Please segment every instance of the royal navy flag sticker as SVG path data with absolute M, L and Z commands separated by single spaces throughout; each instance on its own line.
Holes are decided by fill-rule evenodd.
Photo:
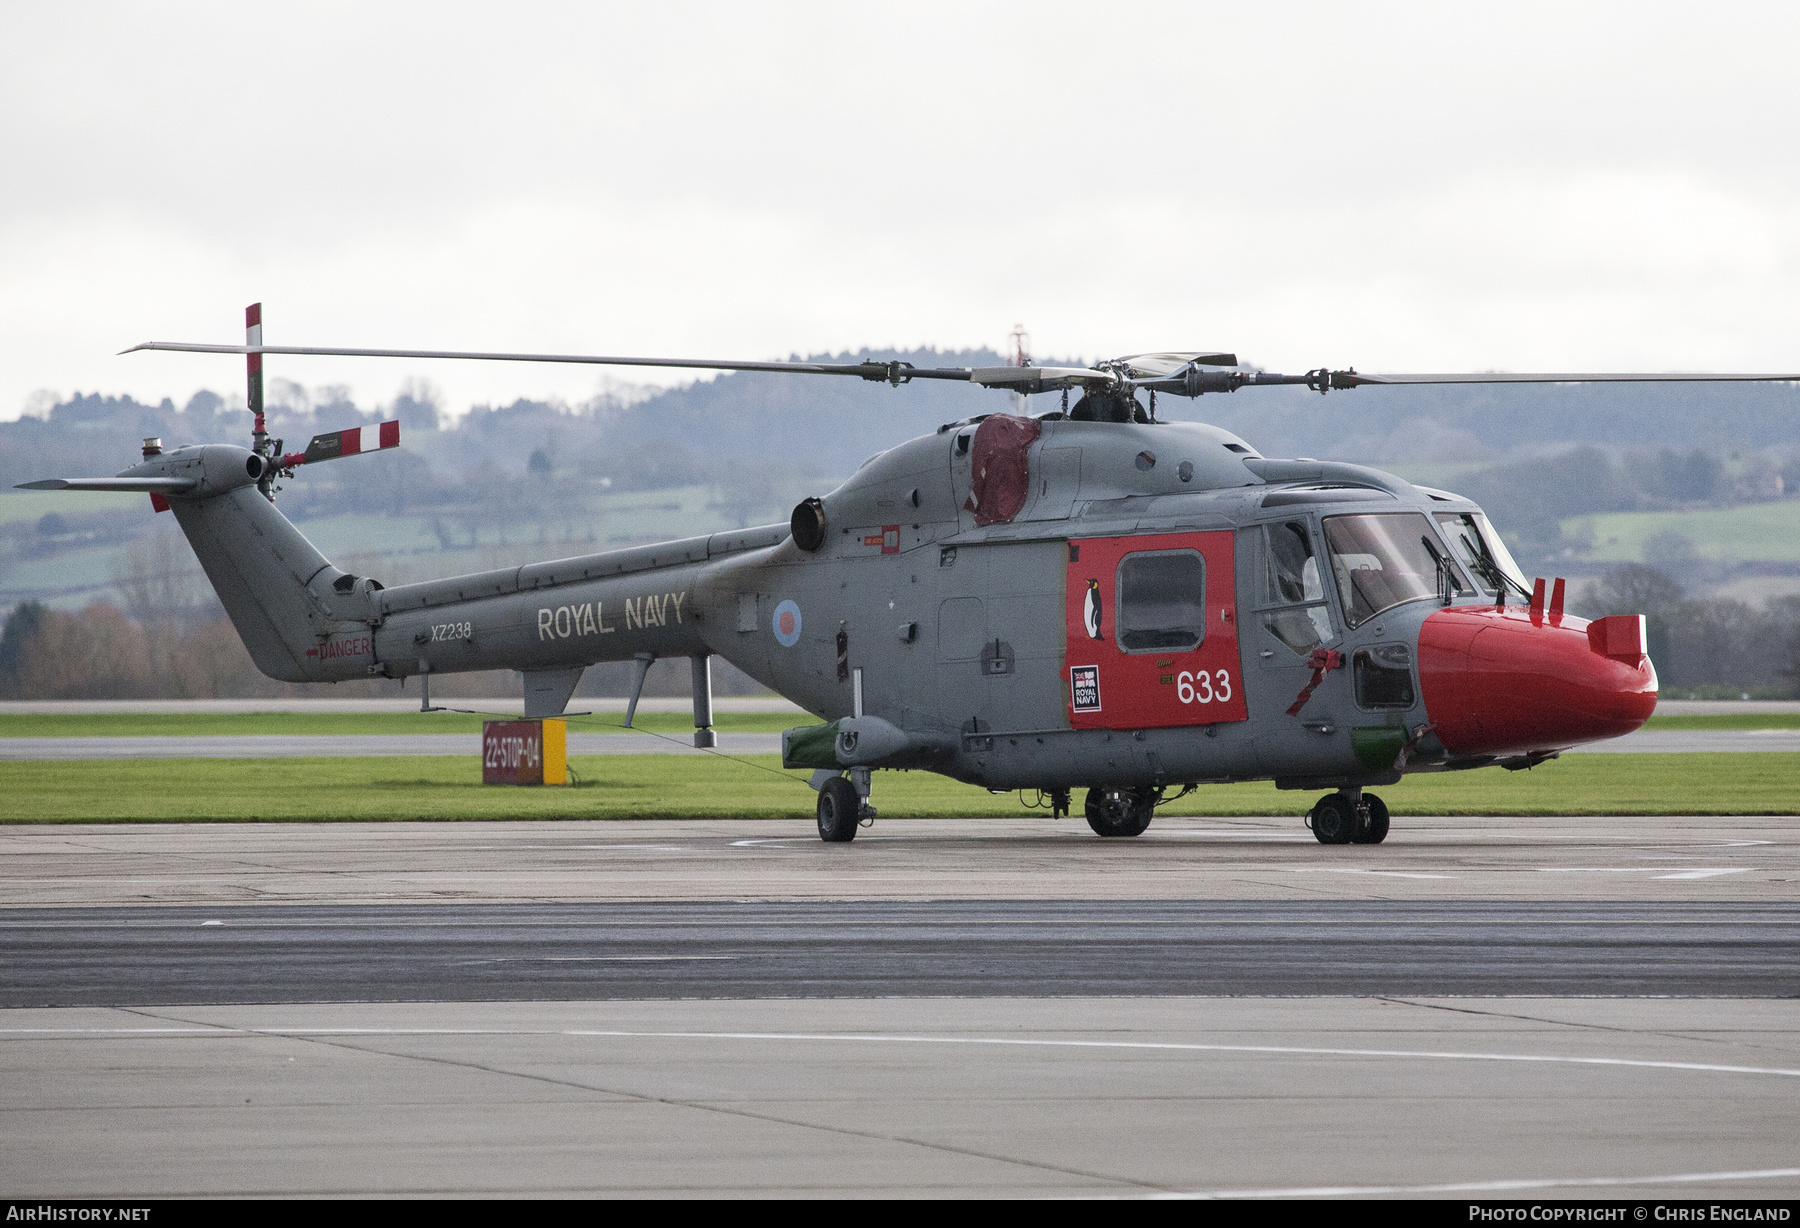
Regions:
M 1074 712 L 1100 712 L 1101 704 L 1097 665 L 1072 667 L 1070 672 L 1072 708 Z

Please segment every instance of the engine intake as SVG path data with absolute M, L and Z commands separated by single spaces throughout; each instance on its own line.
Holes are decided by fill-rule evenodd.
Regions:
M 809 497 L 795 507 L 790 520 L 790 530 L 795 544 L 804 551 L 815 552 L 821 547 L 825 539 L 827 520 L 823 502 L 818 497 Z

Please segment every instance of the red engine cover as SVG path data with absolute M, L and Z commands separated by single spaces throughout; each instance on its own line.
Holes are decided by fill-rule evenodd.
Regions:
M 1657 678 L 1648 656 L 1624 652 L 1630 633 L 1623 625 L 1590 636 L 1590 623 L 1578 618 L 1546 619 L 1523 608 L 1446 608 L 1429 615 L 1419 633 L 1419 673 L 1427 715 L 1438 738 L 1454 753 L 1472 755 L 1505 754 L 1552 750 L 1618 736 L 1639 728 L 1655 710 Z

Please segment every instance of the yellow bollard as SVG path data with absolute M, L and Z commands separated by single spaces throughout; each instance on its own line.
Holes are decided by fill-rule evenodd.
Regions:
M 544 719 L 542 736 L 543 746 L 543 784 L 565 785 L 568 781 L 566 741 L 566 719 Z

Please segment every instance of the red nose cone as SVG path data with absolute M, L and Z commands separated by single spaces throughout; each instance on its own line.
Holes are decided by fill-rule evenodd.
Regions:
M 1590 624 L 1583 619 L 1533 617 L 1526 608 L 1460 608 L 1441 609 L 1427 618 L 1420 631 L 1419 668 L 1425 706 L 1436 735 L 1452 753 L 1467 755 L 1511 754 L 1555 749 L 1622 735 L 1640 727 L 1655 709 L 1657 688 L 1655 670 L 1642 650 L 1641 619 L 1609 618 Z

